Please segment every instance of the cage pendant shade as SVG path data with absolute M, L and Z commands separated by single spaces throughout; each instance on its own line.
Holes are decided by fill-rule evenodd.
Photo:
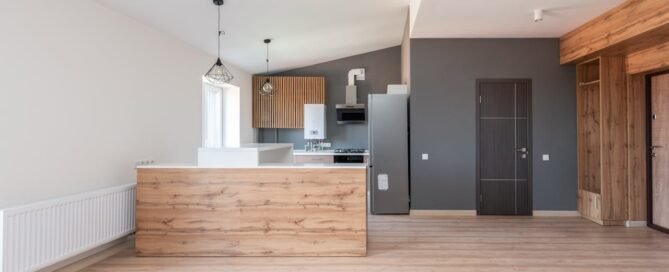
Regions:
M 217 84 L 230 83 L 234 77 L 227 67 L 223 64 L 219 57 L 216 62 L 208 71 L 205 75 L 205 79 L 209 81 L 210 83 Z
M 263 95 L 269 96 L 273 96 L 275 93 L 274 87 L 269 78 L 268 77 L 262 86 L 261 85 L 260 93 Z
M 218 55 L 217 60 L 213 66 L 205 73 L 204 78 L 208 81 L 213 84 L 217 84 L 230 83 L 234 77 L 227 67 L 223 64 L 220 58 L 220 54 L 221 48 L 220 44 L 221 40 L 221 35 L 224 33 L 221 29 L 221 19 L 220 21 L 221 14 L 220 9 L 224 2 L 223 0 L 213 0 L 214 5 L 218 6 Z

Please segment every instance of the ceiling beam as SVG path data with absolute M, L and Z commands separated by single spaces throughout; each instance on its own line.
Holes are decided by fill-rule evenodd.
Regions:
M 605 13 L 561 37 L 560 48 L 560 64 L 574 63 L 600 53 L 607 52 L 632 51 L 642 49 L 646 44 L 651 45 L 657 44 L 658 40 L 664 40 L 669 38 L 669 5 L 666 0 L 629 0 L 619 6 Z
M 627 57 L 626 69 L 628 74 L 634 74 L 664 69 L 669 66 L 669 42 L 665 42 L 665 43 L 629 54 Z

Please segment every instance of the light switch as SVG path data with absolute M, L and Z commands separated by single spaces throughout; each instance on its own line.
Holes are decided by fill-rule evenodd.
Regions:
M 542 156 L 542 160 L 545 161 L 549 161 L 550 159 L 550 155 L 548 154 L 543 154 Z
M 422 160 L 428 160 L 429 159 L 429 155 L 427 153 L 423 153 L 422 156 Z

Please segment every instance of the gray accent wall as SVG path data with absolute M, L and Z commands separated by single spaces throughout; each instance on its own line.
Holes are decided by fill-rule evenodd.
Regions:
M 336 124 L 335 105 L 345 103 L 345 87 L 348 83 L 348 70 L 356 68 L 366 68 L 366 79 L 362 81 L 356 81 L 358 96 L 358 103 L 366 104 L 368 93 L 385 93 L 388 84 L 401 84 L 401 46 L 396 46 L 380 50 L 292 70 L 282 72 L 274 75 L 295 76 L 325 76 L 326 81 L 327 127 L 327 142 L 331 142 L 334 148 L 368 148 L 367 124 L 352 124 L 340 125 Z M 282 143 L 294 143 L 296 149 L 304 149 L 303 129 L 258 129 L 258 142 L 275 142 L 275 133 L 278 132 L 278 141 Z
M 533 161 L 533 204 L 535 210 L 576 210 L 576 199 L 577 183 L 575 67 L 559 65 L 559 39 L 411 39 L 411 111 L 411 209 L 476 210 L 476 98 L 476 79 L 532 79 L 532 119 L 533 148 L 531 152 Z M 421 160 L 421 153 L 429 153 L 429 160 Z M 550 154 L 550 161 L 542 161 L 542 154 Z

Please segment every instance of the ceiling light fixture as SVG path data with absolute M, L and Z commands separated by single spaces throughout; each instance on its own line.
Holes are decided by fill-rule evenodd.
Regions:
M 214 5 L 218 6 L 218 51 L 217 60 L 204 76 L 210 83 L 217 84 L 230 83 L 234 77 L 228 69 L 222 62 L 220 58 L 221 44 L 221 37 L 224 33 L 221 29 L 221 7 L 224 3 L 224 0 L 213 0 Z
M 544 11 L 541 9 L 538 9 L 534 10 L 534 22 L 539 22 L 543 21 L 543 15 Z
M 265 39 L 264 42 L 266 45 L 266 79 L 264 83 L 259 91 L 262 95 L 272 96 L 274 95 L 276 90 L 271 82 L 269 75 L 269 44 L 271 43 L 271 39 Z

